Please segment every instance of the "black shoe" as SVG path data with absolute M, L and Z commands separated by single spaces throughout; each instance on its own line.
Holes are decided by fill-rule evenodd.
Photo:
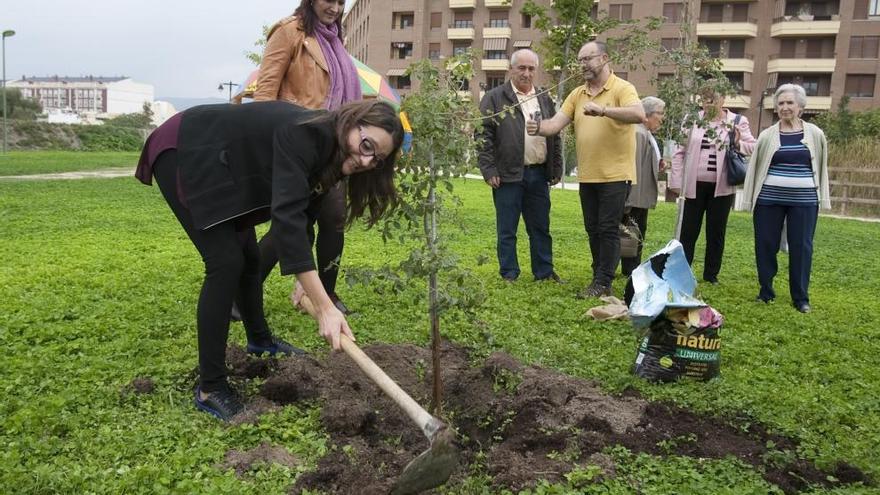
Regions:
M 768 298 L 766 299 L 760 295 L 755 297 L 755 302 L 757 302 L 767 304 L 774 302 L 774 298 Z
M 303 355 L 307 354 L 304 350 L 293 346 L 285 341 L 276 337 L 272 337 L 272 345 L 264 346 L 248 343 L 246 349 L 247 353 L 258 356 L 267 353 L 273 357 L 279 354 L 290 356 L 297 355 Z
M 502 276 L 502 279 L 506 282 L 511 284 L 515 282 L 516 282 L 517 278 L 515 277 L 510 277 Z
M 794 304 L 795 308 L 800 312 L 805 314 L 811 312 L 811 307 L 809 303 L 804 302 L 802 303 L 798 303 Z
M 556 283 L 562 285 L 567 284 L 567 281 L 563 280 L 556 272 L 552 272 L 549 276 L 535 279 L 536 282 L 551 282 Z
M 194 401 L 195 407 L 200 410 L 209 413 L 222 420 L 227 422 L 238 413 L 242 411 L 244 407 L 240 399 L 235 392 L 231 390 L 228 386 L 219 390 L 208 393 L 208 397 L 202 401 L 200 394 L 201 390 L 200 386 L 195 389 Z
M 230 320 L 234 322 L 240 322 L 242 319 L 241 314 L 236 304 L 234 302 L 233 304 L 230 313 Z
M 704 281 L 709 283 L 713 285 L 718 285 L 720 284 L 719 280 L 715 277 L 711 278 L 704 278 Z
M 593 282 L 587 287 L 581 291 L 576 294 L 576 298 L 581 299 L 593 298 L 597 298 L 603 296 L 612 296 L 612 290 L 610 286 L 606 286 Z

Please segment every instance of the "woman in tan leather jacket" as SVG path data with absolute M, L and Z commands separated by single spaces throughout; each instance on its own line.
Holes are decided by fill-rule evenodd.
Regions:
M 343 104 L 362 99 L 360 84 L 354 64 L 344 48 L 341 21 L 345 0 L 303 0 L 292 15 L 280 20 L 270 30 L 261 63 L 254 101 L 275 100 L 287 101 L 308 108 L 334 110 Z M 318 271 L 324 288 L 338 309 L 345 314 L 349 311 L 334 291 L 344 244 L 344 231 L 346 220 L 345 184 L 341 182 L 326 195 L 317 219 L 318 233 L 315 240 L 314 225 L 310 226 L 310 233 L 315 242 Z M 271 231 L 260 240 L 261 270 L 264 278 L 270 274 L 277 260 Z M 302 291 L 298 284 L 292 298 L 294 304 L 298 304 Z

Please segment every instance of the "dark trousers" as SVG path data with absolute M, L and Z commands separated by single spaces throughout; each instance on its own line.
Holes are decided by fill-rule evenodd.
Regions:
M 756 261 L 760 290 L 759 297 L 765 300 L 774 299 L 773 280 L 778 270 L 777 257 L 780 245 L 783 222 L 786 226 L 789 249 L 789 283 L 792 302 L 797 305 L 809 302 L 808 292 L 811 270 L 813 247 L 813 240 L 817 223 L 818 209 L 817 205 L 803 206 L 765 205 L 755 205 L 753 216 Z
M 638 208 L 632 207 L 625 216 L 633 220 L 638 227 L 643 240 L 646 238 L 648 212 L 649 210 L 645 208 Z M 636 267 L 641 263 L 641 259 L 643 243 L 640 243 L 635 257 L 621 257 L 621 271 L 624 276 L 629 276 Z
M 579 190 L 580 199 L 584 221 L 584 226 L 589 238 L 589 244 L 592 257 L 592 282 L 601 286 L 610 287 L 620 256 L 620 244 L 618 228 L 623 212 L 630 185 L 628 181 L 620 181 L 604 183 L 581 183 Z
M 196 228 L 188 209 L 180 203 L 177 192 L 177 150 L 169 150 L 162 153 L 154 165 L 154 172 L 157 183 L 166 201 L 203 259 L 205 274 L 197 306 L 197 330 L 201 389 L 206 392 L 216 391 L 226 386 L 225 352 L 229 329 L 229 314 L 234 299 L 240 310 L 248 341 L 260 345 L 271 345 L 271 334 L 263 313 L 262 282 L 259 271 L 259 253 L 253 227 L 237 231 L 233 221 L 224 222 L 210 228 L 201 230 Z
M 344 245 L 344 232 L 346 219 L 345 186 L 341 181 L 327 193 L 322 201 L 316 221 L 318 228 L 317 236 L 314 235 L 314 224 L 309 225 L 309 233 L 311 238 L 315 239 L 316 261 L 318 268 L 318 274 L 323 286 L 328 294 L 334 294 Z M 272 233 L 271 229 L 259 242 L 261 280 L 265 280 L 278 262 L 278 257 Z
M 552 249 L 552 238 L 550 234 L 550 199 L 548 182 L 543 166 L 524 167 L 523 178 L 521 182 L 502 183 L 498 188 L 492 190 L 496 216 L 497 242 L 497 252 L 501 277 L 516 279 L 520 273 L 516 245 L 519 220 L 522 215 L 529 239 L 531 267 L 535 279 L 547 278 L 553 274 Z
M 694 257 L 695 247 L 700 234 L 704 215 L 706 219 L 706 245 L 703 272 L 703 279 L 709 281 L 717 280 L 721 268 L 725 242 L 726 229 L 730 212 L 735 198 L 734 194 L 716 197 L 714 193 L 716 184 L 709 182 L 696 182 L 696 198 L 685 200 L 681 230 L 680 241 L 683 246 L 688 263 L 692 265 Z

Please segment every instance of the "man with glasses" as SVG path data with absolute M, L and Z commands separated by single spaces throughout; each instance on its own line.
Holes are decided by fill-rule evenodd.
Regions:
M 524 48 L 513 53 L 510 60 L 509 81 L 487 92 L 481 101 L 481 112 L 485 115 L 483 129 L 477 137 L 480 146 L 479 167 L 486 182 L 491 188 L 496 214 L 496 244 L 501 276 L 505 281 L 514 282 L 520 274 L 516 245 L 519 220 L 522 215 L 529 236 L 531 268 L 534 279 L 563 283 L 553 268 L 552 250 L 552 238 L 550 234 L 550 202 L 549 187 L 560 181 L 562 172 L 561 149 L 558 135 L 548 138 L 526 134 L 525 121 L 536 114 L 551 117 L 555 114 L 553 102 L 546 93 L 538 94 L 532 82 L 539 63 L 537 53 Z M 511 108 L 516 110 L 512 113 L 505 112 Z
M 579 190 L 585 229 L 588 235 L 592 261 L 592 282 L 576 296 L 580 298 L 598 297 L 612 294 L 611 285 L 620 255 L 620 243 L 618 229 L 630 185 L 635 179 L 635 124 L 641 123 L 645 117 L 644 108 L 633 85 L 615 76 L 609 66 L 609 57 L 605 42 L 591 41 L 582 46 L 577 55 L 586 83 L 573 90 L 566 99 L 560 112 L 548 120 L 527 122 L 527 131 L 542 136 L 554 136 L 572 122 L 576 138 Z

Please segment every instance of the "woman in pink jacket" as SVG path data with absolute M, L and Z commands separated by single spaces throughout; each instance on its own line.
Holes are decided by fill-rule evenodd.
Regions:
M 684 194 L 685 202 L 680 237 L 688 262 L 693 263 L 695 246 L 701 230 L 704 215 L 706 220 L 706 247 L 703 271 L 703 280 L 716 285 L 722 262 L 728 218 L 735 199 L 735 186 L 728 185 L 725 152 L 730 143 L 729 132 L 734 132 L 735 147 L 742 153 L 750 156 L 756 141 L 750 130 L 748 120 L 723 107 L 725 100 L 723 96 L 713 95 L 703 96 L 703 110 L 699 116 L 706 121 L 702 126 L 695 125 L 690 131 L 686 146 L 680 146 L 673 157 L 669 186 L 676 194 Z M 682 186 L 682 175 L 686 175 L 687 183 Z

